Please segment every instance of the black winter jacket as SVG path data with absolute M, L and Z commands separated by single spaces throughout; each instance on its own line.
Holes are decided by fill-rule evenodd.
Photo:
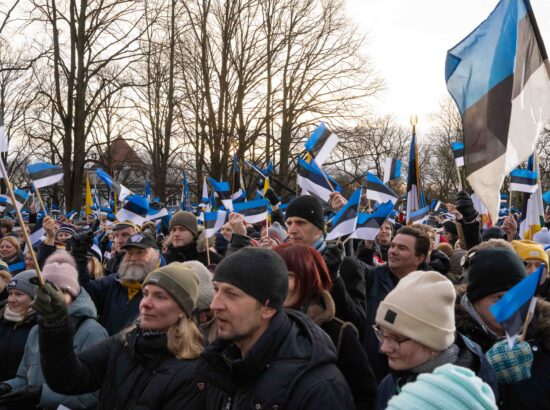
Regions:
M 4 318 L 4 309 L 0 313 L 0 382 L 15 377 L 20 362 L 23 356 L 26 342 L 30 331 L 36 323 L 36 313 L 29 315 L 19 323 L 15 323 Z
M 199 252 L 197 248 L 197 243 L 198 242 L 194 241 L 189 244 L 185 246 L 181 247 L 174 247 L 170 245 L 167 253 L 163 254 L 166 260 L 166 264 L 173 262 L 184 262 L 194 260 L 196 260 L 202 263 L 206 266 L 208 266 L 208 260 L 206 251 Z M 210 264 L 217 264 L 221 261 L 222 257 L 214 252 L 210 252 Z
M 500 409 L 508 410 L 519 409 L 523 410 L 550 409 L 550 303 L 539 298 L 533 319 L 528 329 L 526 340 L 531 346 L 534 356 L 534 360 L 531 370 L 531 378 L 517 383 L 500 385 L 500 399 L 497 403 Z M 497 338 L 484 331 L 481 327 L 467 312 L 460 304 L 461 295 L 464 291 L 464 286 L 459 286 L 457 290 L 457 304 L 455 310 L 456 324 L 457 330 L 464 334 L 481 346 L 484 353 L 497 342 Z
M 199 380 L 207 382 L 204 408 L 209 410 L 286 409 L 292 410 L 311 409 L 354 409 L 352 395 L 344 378 L 336 366 L 336 355 L 334 347 L 327 334 L 302 313 L 289 310 L 278 312 L 273 318 L 268 328 L 252 348 L 245 358 L 241 358 L 239 349 L 231 342 L 219 339 L 209 345 L 203 354 L 198 373 Z
M 47 383 L 51 389 L 59 393 L 69 395 L 80 394 L 101 389 L 98 402 L 98 409 L 120 410 L 125 409 L 172 409 L 179 408 L 192 409 L 196 408 L 200 392 L 193 379 L 198 360 L 180 360 L 167 350 L 166 335 L 144 336 L 138 327 L 124 335 L 113 336 L 75 355 L 73 348 L 73 330 L 68 322 L 58 327 L 46 327 L 40 322 L 39 339 L 42 369 Z

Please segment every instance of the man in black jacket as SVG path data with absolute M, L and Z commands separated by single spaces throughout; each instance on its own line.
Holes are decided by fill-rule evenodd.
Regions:
M 210 252 L 210 262 L 208 259 L 206 249 L 199 249 L 198 244 L 199 231 L 198 226 L 198 222 L 196 216 L 190 212 L 184 211 L 179 211 L 173 215 L 169 223 L 169 236 L 170 244 L 167 251 L 164 255 L 167 264 L 174 262 L 183 262 L 193 260 L 198 260 L 206 266 L 209 264 L 216 264 L 221 260 L 221 256 L 214 252 Z M 206 242 L 204 246 L 209 246 Z
M 205 409 L 279 408 L 284 409 L 312 409 L 325 408 L 354 409 L 353 399 L 347 383 L 335 364 L 336 358 L 334 346 L 326 334 L 304 315 L 298 312 L 281 310 L 288 288 L 288 274 L 285 263 L 281 257 L 271 250 L 258 248 L 244 248 L 225 258 L 218 266 L 213 279 L 216 293 L 210 307 L 216 314 L 219 338 L 206 348 L 199 366 L 198 379 L 206 382 Z

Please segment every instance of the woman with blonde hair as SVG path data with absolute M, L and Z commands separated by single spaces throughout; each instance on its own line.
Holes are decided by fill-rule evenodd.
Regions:
M 48 283 L 42 288 L 38 288 L 34 309 L 44 317 L 39 326 L 41 363 L 46 382 L 51 389 L 62 394 L 74 395 L 101 389 L 98 402 L 98 409 L 131 409 L 138 408 L 157 409 L 194 408 L 199 398 L 200 388 L 193 380 L 197 360 L 203 348 L 203 338 L 192 319 L 198 294 L 199 280 L 195 270 L 176 262 L 152 271 L 143 282 L 143 298 L 140 303 L 140 315 L 136 325 L 77 354 L 73 350 L 73 331 L 67 320 L 67 308 L 60 291 Z
M 18 241 L 15 237 L 9 236 L 0 239 L 0 258 L 8 265 L 8 269 L 12 276 L 16 274 L 25 270 L 25 266 L 24 257 L 20 249 L 20 245 Z

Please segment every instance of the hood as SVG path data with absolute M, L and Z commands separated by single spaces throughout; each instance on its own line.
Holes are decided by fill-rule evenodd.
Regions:
M 84 317 L 97 318 L 97 311 L 95 306 L 91 298 L 84 288 L 81 288 L 81 291 L 77 298 L 72 302 L 68 309 L 70 317 Z
M 319 326 L 334 319 L 335 317 L 335 304 L 332 297 L 328 291 L 324 290 L 317 301 L 310 304 L 307 308 L 307 315 L 315 324 Z

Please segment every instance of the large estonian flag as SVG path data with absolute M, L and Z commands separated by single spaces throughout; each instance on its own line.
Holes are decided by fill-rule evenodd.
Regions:
M 109 187 L 112 192 L 116 193 L 119 201 L 125 201 L 126 197 L 134 193 L 113 178 L 100 168 L 96 170 L 97 176 Z
M 519 234 L 522 239 L 527 239 L 532 240 L 534 235 L 544 227 L 544 209 L 542 197 L 542 192 L 540 184 L 537 181 L 537 188 L 535 192 L 531 193 L 525 193 L 523 199 L 522 218 L 523 218 L 520 224 Z M 538 174 L 539 170 L 537 155 L 532 154 L 529 160 L 527 169 L 534 171 Z
M 39 189 L 47 186 L 52 185 L 57 183 L 63 179 L 63 170 L 60 166 L 47 163 L 35 163 L 27 166 L 27 169 L 33 184 L 35 188 Z
M 204 212 L 203 214 L 204 222 L 206 237 L 209 238 L 215 235 L 223 226 L 226 223 L 228 215 L 227 211 L 221 211 L 220 210 L 213 212 Z
M 418 217 L 417 211 L 425 208 L 426 204 L 421 181 L 418 152 L 416 141 L 416 135 L 413 134 L 410 147 L 407 187 L 407 195 L 406 224 L 410 225 L 414 223 L 419 223 L 413 220 L 413 216 Z
M 385 185 L 378 177 L 371 173 L 367 172 L 366 181 L 367 186 L 366 191 L 366 195 L 368 199 L 383 203 L 390 201 L 394 204 L 397 203 L 398 195 Z
M 503 295 L 501 299 L 496 303 L 488 308 L 498 323 L 502 323 L 511 349 L 514 344 L 515 339 L 521 331 L 528 312 L 530 310 L 534 310 L 534 305 L 533 300 L 536 301 L 535 293 L 539 284 L 542 273 L 546 265 L 541 265 L 537 270 L 529 275 Z
M 321 123 L 313 132 L 305 144 L 305 148 L 320 168 L 336 146 L 338 143 L 338 136 L 329 130 L 325 123 Z
M 147 219 L 149 208 L 149 202 L 146 197 L 139 195 L 132 195 L 128 196 L 126 201 L 120 210 L 116 214 L 116 219 L 121 222 L 130 221 L 134 223 L 140 227 Z
M 513 191 L 532 193 L 536 191 L 538 187 L 538 176 L 537 172 L 526 169 L 514 169 L 510 174 L 511 179 L 510 182 L 510 190 Z
M 453 156 L 454 156 L 456 166 L 459 167 L 464 166 L 464 143 L 458 142 L 453 142 L 452 145 Z
M 300 157 L 298 161 L 299 171 L 297 181 L 298 185 L 307 193 L 317 197 L 323 201 L 329 203 L 330 195 L 333 191 L 327 182 L 321 170 L 314 161 L 308 163 Z M 335 190 L 339 192 L 342 188 L 329 175 L 325 174 L 326 177 L 330 182 Z
M 447 53 L 445 72 L 447 87 L 454 99 L 462 116 L 465 148 L 465 165 L 468 182 L 487 207 L 494 219 L 498 214 L 500 189 L 506 175 L 534 151 L 539 132 L 550 116 L 550 82 L 545 62 L 548 58 L 529 2 L 518 0 L 501 0 L 486 20 L 479 25 L 472 33 Z
M 258 223 L 268 219 L 270 209 L 268 200 L 264 198 L 251 201 L 243 202 L 234 204 L 233 209 L 234 212 L 243 215 L 246 222 L 252 224 Z
M 0 152 L 8 152 L 8 137 L 5 128 L 3 112 L 1 110 L 0 113 Z
M 365 240 L 374 240 L 380 229 L 383 223 L 388 217 L 394 208 L 394 203 L 388 201 L 381 205 L 371 214 L 365 213 L 359 213 L 355 232 L 350 237 Z
M 386 183 L 401 176 L 401 170 L 402 164 L 401 160 L 392 158 L 386 158 L 384 166 L 383 175 L 383 182 Z
M 352 234 L 356 230 L 357 220 L 362 193 L 362 186 L 352 194 L 352 195 L 344 207 L 336 214 L 332 220 L 331 229 L 326 236 L 326 240 L 332 240 L 343 236 Z

